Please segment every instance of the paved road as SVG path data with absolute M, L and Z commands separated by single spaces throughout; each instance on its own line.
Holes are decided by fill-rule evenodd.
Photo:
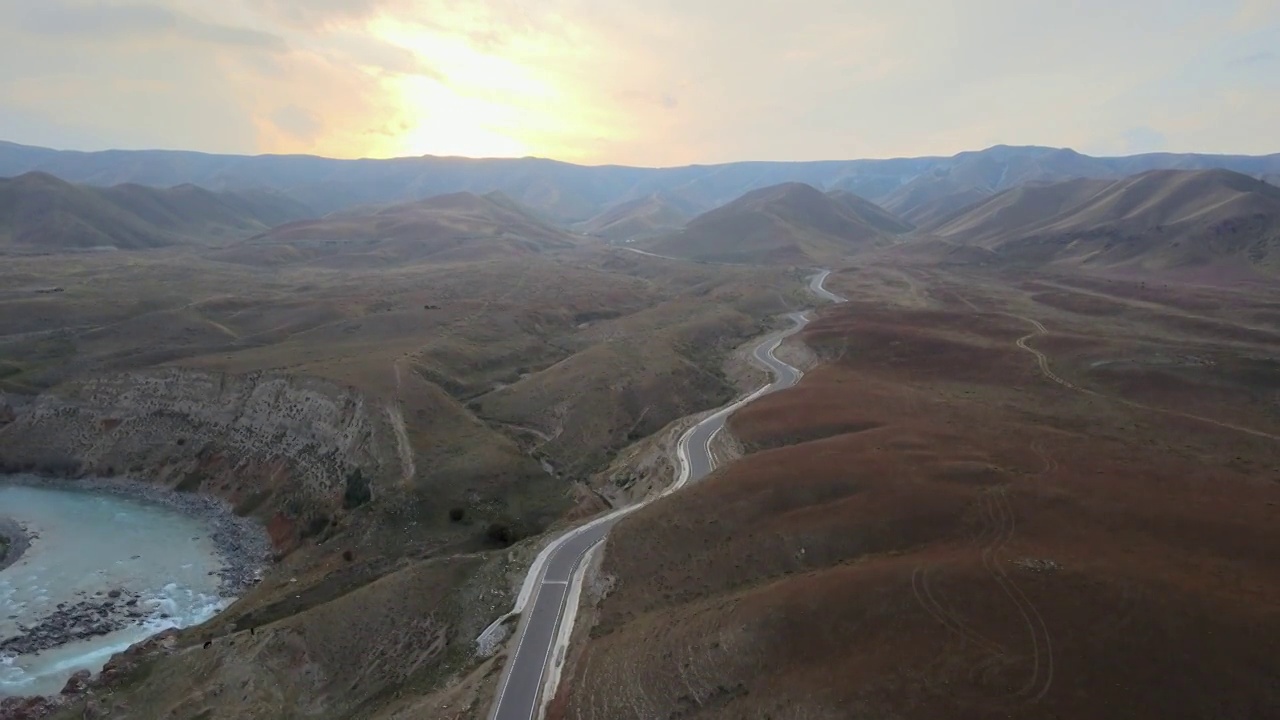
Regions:
M 821 270 L 810 278 L 810 283 L 809 287 L 811 292 L 820 298 L 839 303 L 846 302 L 846 298 L 826 290 L 823 284 L 830 274 L 830 270 Z
M 519 627 L 516 647 L 499 682 L 499 690 L 490 717 L 494 720 L 530 720 L 539 714 L 542 688 L 552 657 L 574 574 L 583 556 L 607 535 L 615 523 L 644 504 L 638 504 L 567 533 L 560 539 L 543 566 L 535 591 L 526 604 Z M 775 380 L 746 398 L 723 408 L 694 426 L 678 444 L 678 461 L 683 465 L 673 490 L 686 483 L 698 481 L 714 469 L 714 459 L 710 451 L 710 442 L 723 427 L 728 416 L 741 405 L 764 394 L 792 386 L 801 378 L 803 372 L 774 357 L 773 353 L 784 339 L 804 327 L 808 320 L 804 313 L 789 314 L 793 326 L 766 338 L 752 351 L 755 361 L 773 373 Z M 821 271 L 812 277 L 810 286 L 816 294 L 827 299 L 843 300 L 826 291 L 822 284 L 830 271 Z

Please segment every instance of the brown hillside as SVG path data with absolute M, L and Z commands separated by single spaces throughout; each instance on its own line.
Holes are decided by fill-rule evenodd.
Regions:
M 645 249 L 660 254 L 717 262 L 808 264 L 887 244 L 891 241 L 886 234 L 871 225 L 856 212 L 848 201 L 831 197 L 812 187 L 801 183 L 787 183 L 751 192 L 728 204 L 697 217 L 681 232 L 641 243 Z
M 243 191 L 216 193 L 192 185 L 164 188 L 123 185 L 104 188 L 72 185 L 47 174 L 31 173 L 17 178 L 0 179 L 0 251 L 45 252 L 99 248 L 140 249 L 195 242 L 204 243 L 240 239 L 261 232 L 272 226 L 310 215 L 309 209 L 273 191 Z
M 1112 182 L 1079 180 L 1047 186 L 1013 189 L 954 217 L 935 228 L 933 233 L 953 242 L 975 245 L 994 250 L 1011 259 L 1029 262 L 1066 262 L 1096 269 L 1187 272 L 1208 280 L 1258 272 L 1270 274 L 1280 270 L 1280 256 L 1273 250 L 1280 242 L 1280 189 L 1246 176 L 1222 170 L 1198 171 L 1154 171 Z
M 317 219 L 287 224 L 229 249 L 218 257 L 225 261 L 243 263 L 291 264 L 301 262 L 333 266 L 358 266 L 379 267 L 413 261 L 455 262 L 519 256 L 575 247 L 579 240 L 568 233 L 541 222 L 528 211 L 499 197 L 483 197 L 467 191 L 428 198 L 417 202 L 355 208 Z
M 848 191 L 840 190 L 835 190 L 827 192 L 827 196 L 843 204 L 856 216 L 869 225 L 881 231 L 891 234 L 900 234 L 909 232 L 916 228 L 913 224 L 897 216 L 874 203 Z
M 576 226 L 577 230 L 585 234 L 601 237 L 611 240 L 626 240 L 670 232 L 683 226 L 696 212 L 694 205 L 660 194 L 654 194 L 645 197 L 623 202 Z
M 1269 553 L 1280 539 L 1280 489 L 1271 479 L 1280 461 L 1274 440 L 1214 422 L 1236 423 L 1252 432 L 1280 433 L 1264 403 L 1240 401 L 1276 385 L 1276 373 L 1240 365 L 1258 349 L 1218 352 L 1214 366 L 1172 361 L 1202 339 L 1166 325 L 1179 311 L 1111 301 L 1110 318 L 1100 322 L 1090 295 L 1058 291 L 1055 304 L 1089 313 L 1053 309 L 1015 291 L 1000 295 L 895 267 L 886 272 L 910 275 L 915 311 L 886 301 L 879 267 L 830 283 L 856 302 L 827 310 L 803 335 L 827 362 L 790 390 L 770 395 L 734 414 L 729 427 L 752 454 L 623 521 L 608 539 L 600 575 L 607 583 L 584 649 L 568 671 L 551 717 L 590 720 L 618 717 L 745 718 L 1135 718 L 1268 717 L 1276 713 L 1280 669 L 1270 660 L 1280 648 L 1280 572 Z M 1100 358 L 1122 359 L 1124 383 L 1101 368 Z M 1049 326 L 1047 337 L 1018 316 L 1023 312 Z M 1019 341 L 1048 355 L 1047 372 Z
M 152 248 L 176 243 L 180 239 L 168 231 L 150 224 L 104 198 L 100 192 L 90 188 L 75 186 L 43 173 L 30 173 L 17 178 L 0 179 L 0 250 L 41 251 L 49 252 L 106 247 L 125 249 Z

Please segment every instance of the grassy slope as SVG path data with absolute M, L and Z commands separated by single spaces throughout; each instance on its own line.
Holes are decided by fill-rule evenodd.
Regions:
M 769 396 L 734 415 L 730 428 L 755 453 L 621 523 L 610 539 L 602 570 L 612 581 L 595 629 L 551 717 L 590 719 L 630 715 L 702 718 L 846 716 L 851 708 L 870 717 L 1186 717 L 1266 715 L 1273 706 L 1276 668 L 1266 661 L 1280 641 L 1280 577 L 1265 550 L 1280 541 L 1274 516 L 1280 493 L 1270 478 L 1280 467 L 1275 441 L 1212 423 L 1216 421 L 1280 435 L 1280 421 L 1260 398 L 1280 386 L 1280 370 L 1265 361 L 1280 336 L 1271 306 L 1280 298 L 1218 291 L 1174 292 L 1076 278 L 952 278 L 900 265 L 849 272 L 831 283 L 855 302 L 826 311 L 804 334 L 828 362 L 791 390 Z M 1052 373 L 1088 394 L 1049 380 L 1016 341 L 1030 334 L 1029 346 L 1048 354 Z M 1033 325 L 1005 312 L 1039 320 L 1050 332 L 1036 337 Z
M 0 359 L 20 370 L 2 379 L 8 391 L 36 392 L 83 376 L 170 364 L 235 375 L 268 370 L 329 379 L 401 411 L 417 469 L 405 484 L 383 485 L 373 504 L 345 514 L 320 536 L 324 544 L 305 541 L 265 583 L 208 627 L 183 637 L 192 650 L 149 665 L 115 695 L 131 706 L 120 717 L 151 717 L 169 711 L 214 717 L 280 717 L 279 709 L 299 702 L 324 717 L 363 717 L 402 694 L 426 693 L 474 667 L 469 638 L 509 607 L 508 554 L 485 536 L 490 521 L 506 522 L 522 533 L 546 526 L 570 508 L 574 489 L 609 458 L 599 447 L 721 401 L 726 388 L 706 381 L 730 347 L 787 304 L 776 283 L 799 286 L 787 272 L 679 264 L 603 248 L 570 255 L 449 265 L 413 264 L 388 271 L 262 268 L 219 262 L 189 251 L 18 259 L 0 269 L 1 285 L 18 289 L 39 279 L 65 287 L 52 296 L 17 290 L 0 293 Z M 569 397 L 565 382 L 574 386 L 572 423 L 611 431 L 558 448 L 541 448 L 508 422 L 534 422 L 549 393 Z M 350 667 L 350 656 L 371 658 L 397 671 L 367 676 Z M 234 701 L 204 694 L 251 679 Z M 613 403 L 615 384 L 645 402 Z M 502 383 L 502 414 L 484 411 Z M 592 381 L 563 377 L 556 368 L 580 368 Z M 537 457 L 553 457 L 560 474 L 545 473 Z M 630 362 L 627 348 L 645 348 L 644 363 Z M 403 618 L 422 618 L 406 636 Z M 548 382 L 520 384 L 521 372 Z M 461 522 L 448 519 L 454 507 L 466 510 Z M 215 640 L 208 653 L 201 647 L 204 633 Z M 598 357 L 625 360 L 601 368 Z

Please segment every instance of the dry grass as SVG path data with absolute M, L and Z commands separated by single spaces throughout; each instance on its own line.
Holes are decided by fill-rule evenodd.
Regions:
M 1275 653 L 1280 644 L 1280 577 L 1269 549 L 1280 543 L 1280 444 L 1262 434 L 1280 434 L 1269 389 L 1280 374 L 1249 359 L 1270 351 L 1262 336 L 1244 332 L 1224 342 L 1217 331 L 1196 334 L 1174 320 L 1187 311 L 1148 299 L 1134 304 L 1117 291 L 1103 316 L 1093 298 L 1056 296 L 1050 305 L 1037 301 L 1044 287 L 1021 288 L 1022 278 L 944 276 L 931 268 L 853 269 L 829 283 L 855 302 L 826 310 L 804 337 L 828 361 L 791 390 L 766 397 L 734 415 L 730 427 L 755 452 L 680 494 L 654 504 L 621 523 L 608 543 L 603 569 L 616 584 L 557 705 L 561 717 L 837 718 L 842 717 L 1263 717 L 1277 710 Z M 1196 290 L 1198 312 L 1227 325 L 1274 301 L 1271 297 Z M 1155 358 L 1212 354 L 1213 364 L 1151 370 Z M 1120 382 L 1096 360 L 1123 357 L 1143 380 Z M 1044 354 L 1052 380 L 1020 342 Z

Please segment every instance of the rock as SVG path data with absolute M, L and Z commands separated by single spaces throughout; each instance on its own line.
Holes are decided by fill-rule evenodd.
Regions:
M 68 680 L 61 691 L 61 695 L 78 695 L 87 690 L 89 681 L 92 675 L 90 671 L 86 670 L 80 670 L 73 675 Z
M 122 591 L 118 589 L 113 589 L 107 593 L 109 598 L 118 598 L 122 595 Z

